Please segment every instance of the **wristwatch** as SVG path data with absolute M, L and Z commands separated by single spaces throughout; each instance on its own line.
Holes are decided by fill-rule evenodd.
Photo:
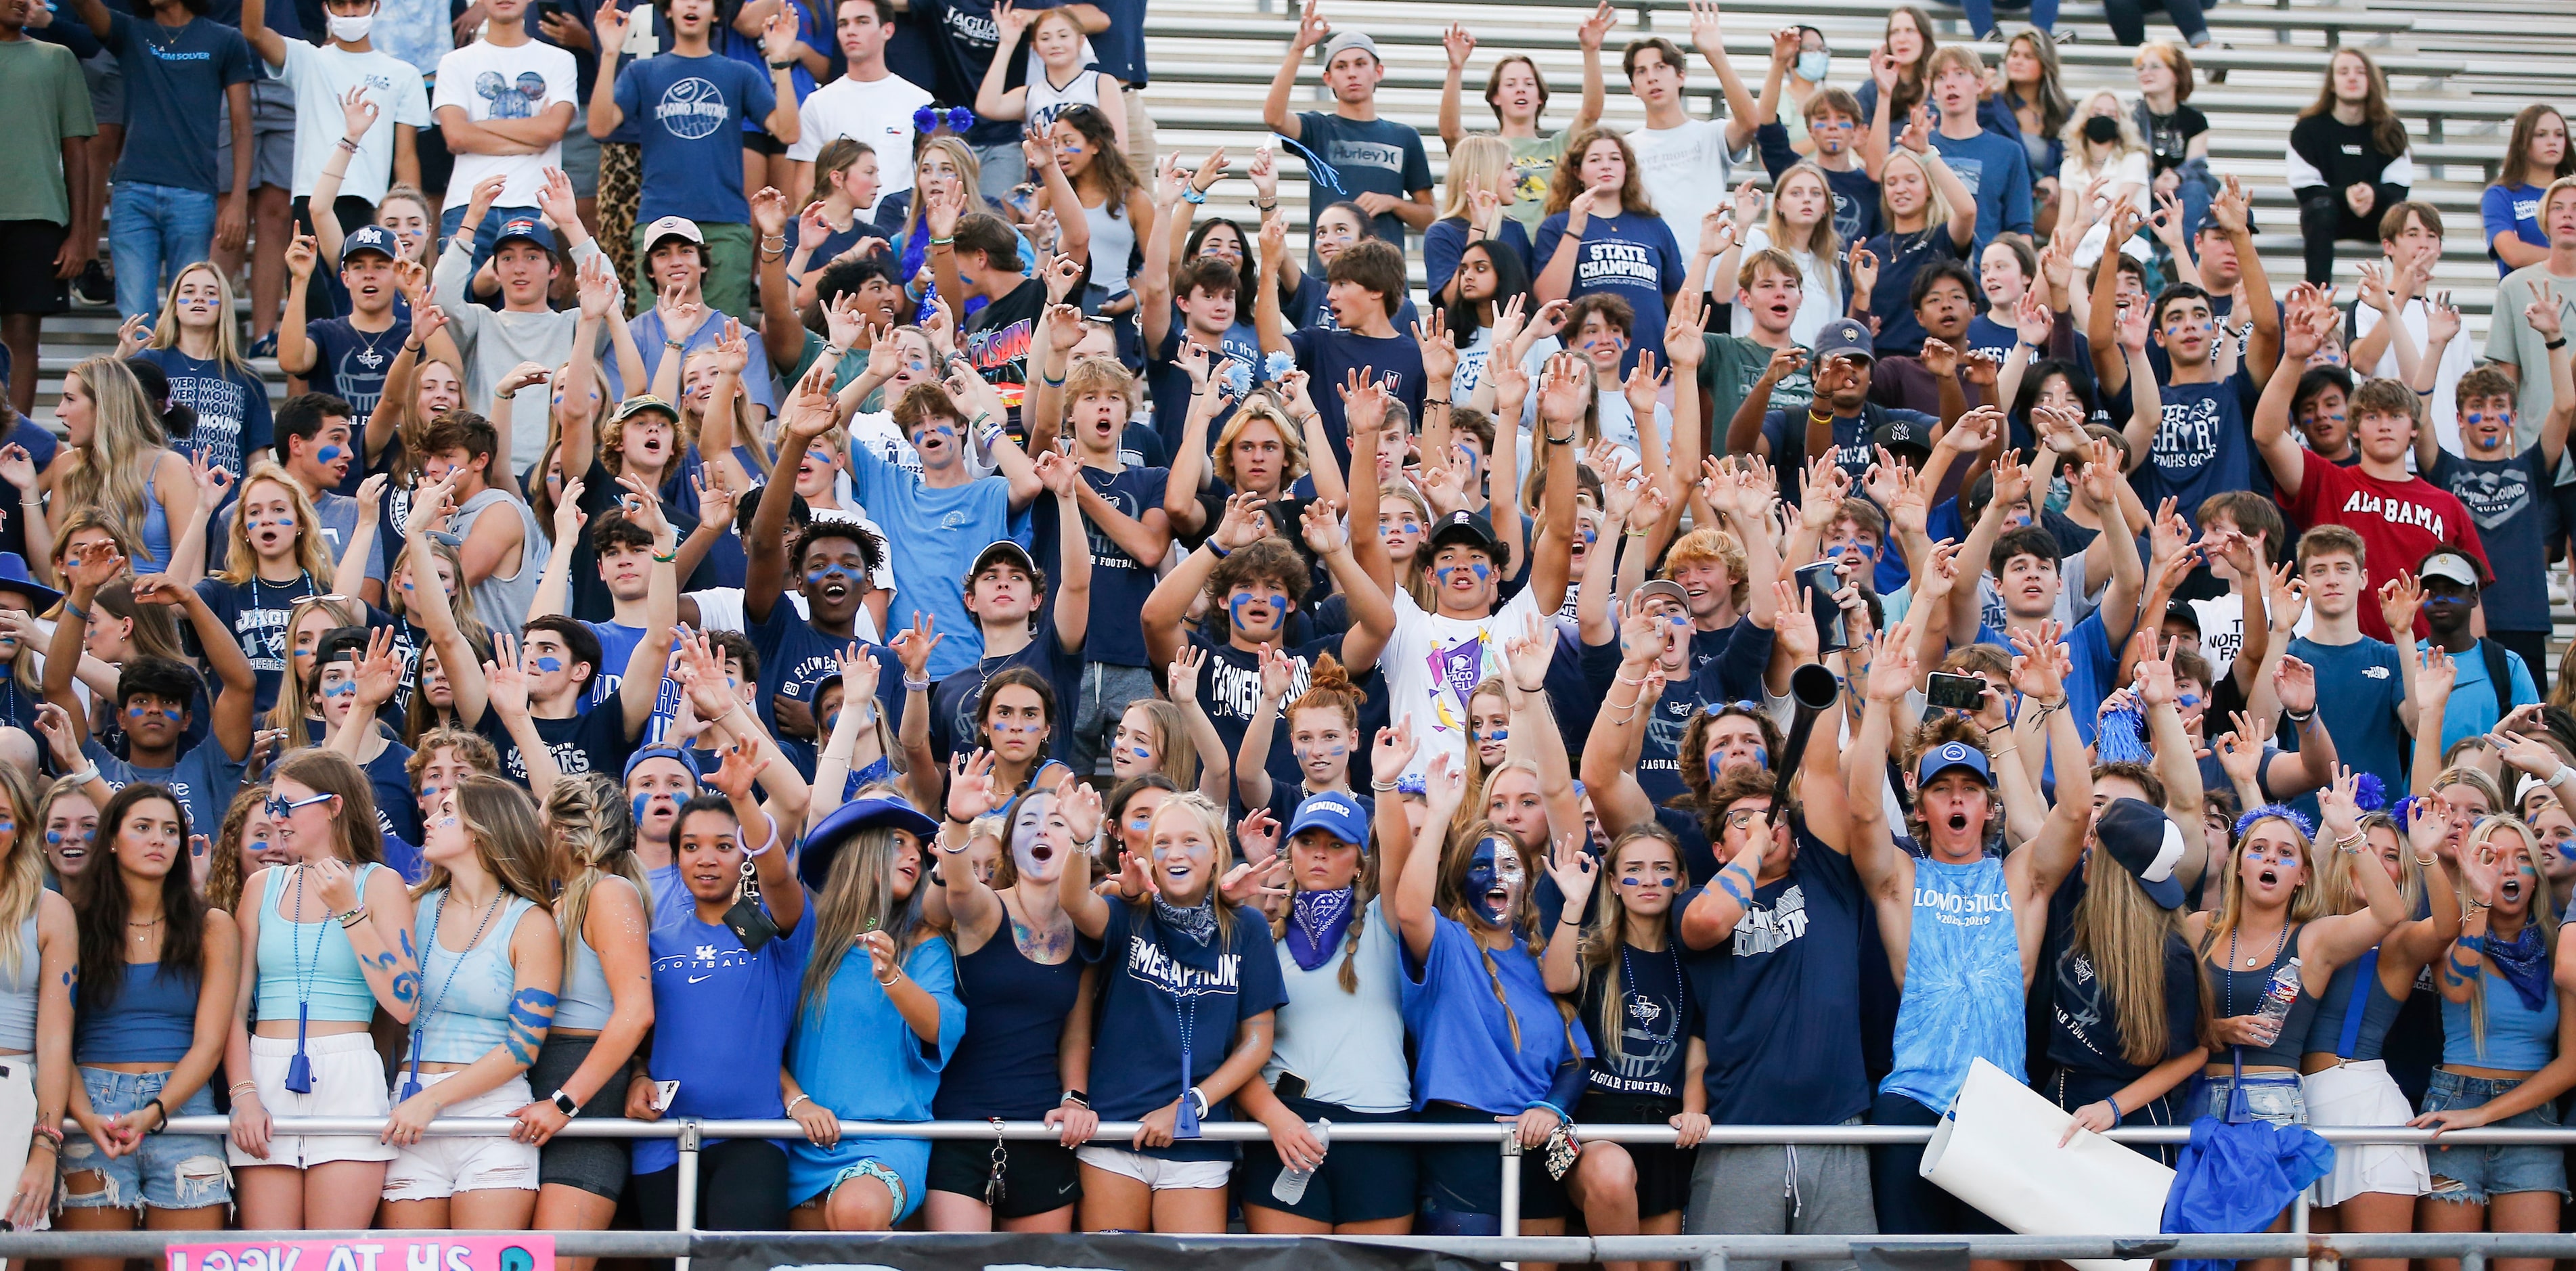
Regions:
M 1194 1101 L 1196 1105 L 1196 1116 L 1203 1120 L 1208 1116 L 1210 1109 L 1210 1100 L 1200 1088 L 1193 1086 L 1186 1091 L 1185 1097 Z
M 1060 1099 L 1060 1105 L 1069 1104 L 1090 1108 L 1086 1091 L 1078 1089 L 1067 1088 Z
M 567 1118 L 575 1117 L 579 1114 L 580 1105 L 560 1087 L 552 1095 L 551 1102 Z

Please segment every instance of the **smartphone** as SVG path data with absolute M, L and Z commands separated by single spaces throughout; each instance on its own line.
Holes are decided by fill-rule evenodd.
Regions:
M 1930 675 L 1925 695 L 1927 705 L 1934 708 L 1967 711 L 1979 710 L 1989 686 L 1981 676 L 1934 672 Z
M 681 1082 L 675 1080 L 661 1080 L 655 1082 L 656 1090 L 656 1110 L 668 1113 L 671 1109 Z
M 1794 573 L 1796 582 L 1805 592 L 1819 638 L 1818 654 L 1837 652 L 1849 647 L 1843 614 L 1835 595 L 1841 588 L 1842 580 L 1838 572 L 1839 559 L 1828 559 L 1798 568 Z

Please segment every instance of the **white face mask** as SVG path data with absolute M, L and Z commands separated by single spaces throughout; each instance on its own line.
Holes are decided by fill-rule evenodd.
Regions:
M 329 32 L 333 39 L 345 42 L 354 43 L 367 39 L 375 16 L 371 13 L 357 16 L 330 15 L 328 19 Z

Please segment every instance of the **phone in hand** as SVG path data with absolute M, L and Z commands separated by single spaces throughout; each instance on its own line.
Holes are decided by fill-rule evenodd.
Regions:
M 676 1080 L 659 1080 L 655 1082 L 656 1092 L 655 1110 L 667 1113 L 672 1108 L 681 1083 Z
M 1975 675 L 1957 674 L 1936 671 L 1930 674 L 1925 694 L 1927 707 L 1973 712 L 1981 707 L 1989 687 L 1983 678 Z

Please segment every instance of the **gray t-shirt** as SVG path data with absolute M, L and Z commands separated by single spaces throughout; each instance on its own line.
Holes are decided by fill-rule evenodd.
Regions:
M 1303 970 L 1282 942 L 1278 966 L 1290 1000 L 1277 1012 L 1275 1045 L 1261 1075 L 1264 1083 L 1274 1083 L 1281 1072 L 1294 1072 L 1306 1081 L 1306 1097 L 1363 1112 L 1400 1112 L 1412 1107 L 1401 997 L 1403 971 L 1398 964 L 1395 926 L 1380 900 L 1372 900 L 1363 912 L 1355 967 L 1357 992 L 1345 992 L 1339 979 L 1345 953 L 1337 952 L 1312 971 Z
M 470 252 L 442 251 L 433 279 L 433 298 L 448 316 L 450 332 L 466 362 L 464 370 L 466 402 L 477 405 L 490 403 L 497 381 L 524 361 L 554 369 L 569 360 L 579 319 L 578 308 L 517 314 L 476 303 L 468 295 L 473 265 Z M 546 383 L 529 384 L 513 397 L 518 407 L 507 421 L 495 417 L 494 424 L 510 426 L 510 447 L 514 462 L 527 462 L 541 453 L 547 440 L 550 390 Z M 570 252 L 570 269 L 576 271 L 601 253 L 594 242 L 585 241 Z
M 481 514 L 505 504 L 509 510 L 497 514 L 509 517 L 514 511 L 523 531 L 518 558 L 469 588 L 476 616 L 492 629 L 514 631 L 530 612 L 552 544 L 528 505 L 502 490 L 487 488 L 463 502 L 452 525 L 460 538 L 468 537 Z

